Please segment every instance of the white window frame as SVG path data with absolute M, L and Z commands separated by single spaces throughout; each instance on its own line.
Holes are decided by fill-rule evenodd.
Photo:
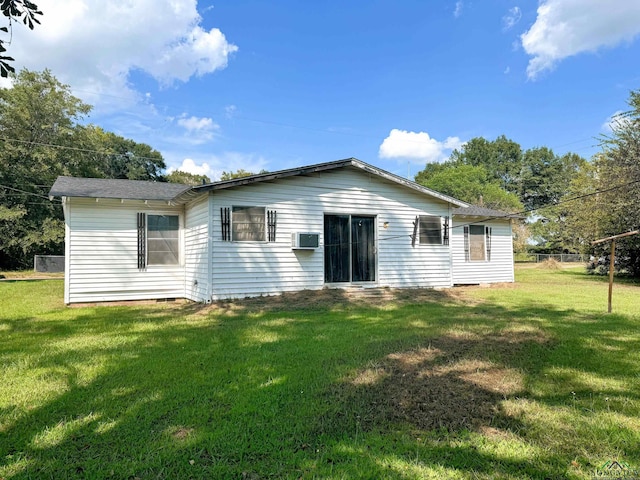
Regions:
M 170 212 L 146 212 L 146 230 L 145 234 L 146 250 L 146 267 L 151 267 L 155 268 L 162 267 L 174 267 L 183 265 L 183 253 L 184 247 L 183 240 L 183 219 L 181 214 Z M 149 258 L 150 248 L 150 240 L 154 240 L 150 238 L 149 217 L 153 216 L 160 217 L 177 217 L 178 221 L 177 238 L 178 251 L 177 260 L 175 263 L 151 263 Z

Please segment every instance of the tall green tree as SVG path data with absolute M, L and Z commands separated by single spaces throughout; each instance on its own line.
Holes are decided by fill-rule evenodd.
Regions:
M 615 235 L 640 228 L 640 90 L 630 92 L 628 103 L 630 109 L 614 124 L 611 135 L 604 139 L 602 152 L 597 156 L 595 164 L 596 172 L 595 182 L 596 188 L 597 222 L 592 229 L 601 237 Z M 616 268 L 627 272 L 635 277 L 640 277 L 640 235 L 636 235 L 617 241 Z M 608 245 L 604 244 L 594 247 L 596 255 L 608 259 Z
M 0 144 L 0 204 L 3 208 L 0 217 L 0 268 L 29 266 L 34 253 L 47 253 L 58 250 L 63 237 L 62 211 L 60 205 L 49 201 L 46 196 L 48 189 L 58 175 L 74 173 L 67 168 L 72 157 L 71 150 L 77 124 L 92 108 L 70 94 L 69 87 L 62 84 L 47 70 L 41 73 L 23 70 L 15 78 L 13 88 L 0 90 L 0 130 L 2 137 Z
M 97 170 L 95 176 L 117 179 L 146 180 L 153 181 L 165 181 L 164 171 L 166 167 L 163 157 L 160 153 L 147 144 L 135 142 L 93 125 L 79 128 L 77 132 L 82 145 L 86 145 L 86 152 L 82 152 L 84 159 L 84 167 L 78 164 L 78 168 L 84 168 L 88 164 Z
M 451 162 L 437 164 L 429 164 L 420 172 L 415 177 L 416 182 L 429 188 L 469 203 L 509 212 L 520 212 L 523 207 L 516 195 L 502 188 L 499 181 L 490 175 L 485 167 L 481 165 L 476 166 Z
M 481 166 L 485 168 L 490 178 L 498 180 L 501 187 L 509 192 L 519 194 L 519 184 L 522 162 L 522 150 L 520 144 L 502 135 L 491 141 L 481 137 L 477 137 L 470 140 L 459 149 L 452 152 L 449 161 L 458 164 L 477 166 Z
M 0 268 L 23 268 L 32 265 L 33 254 L 61 253 L 64 230 L 61 205 L 57 201 L 51 202 L 46 195 L 50 187 L 59 175 L 165 181 L 164 172 L 165 164 L 161 154 L 149 146 L 119 136 L 95 126 L 81 123 L 92 108 L 72 95 L 69 86 L 62 84 L 47 70 L 40 72 L 22 70 L 14 79 L 13 88 L 0 89 L 0 204 Z

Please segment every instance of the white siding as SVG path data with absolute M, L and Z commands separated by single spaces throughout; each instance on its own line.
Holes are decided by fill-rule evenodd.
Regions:
M 184 231 L 185 247 L 184 257 L 185 261 L 185 297 L 194 301 L 209 301 L 211 295 L 210 286 L 209 223 L 210 218 L 208 196 L 206 194 L 200 199 L 185 208 L 185 227 Z
M 485 225 L 491 227 L 491 261 L 466 261 L 464 245 L 464 226 L 472 223 L 474 219 L 455 218 L 451 236 L 453 271 L 453 284 L 476 284 L 514 281 L 514 269 L 511 224 L 506 221 L 494 220 L 476 223 L 478 225 Z
M 305 289 L 319 289 L 324 287 L 324 214 L 351 214 L 376 216 L 376 228 L 378 257 L 376 286 L 403 287 L 417 286 L 436 287 L 450 286 L 452 282 L 449 246 L 411 245 L 414 217 L 427 214 L 442 216 L 450 215 L 449 204 L 359 170 L 344 168 L 310 176 L 298 176 L 240 187 L 214 191 L 210 197 L 212 222 L 212 299 L 253 296 Z M 264 206 L 269 210 L 277 210 L 277 242 L 239 242 L 221 241 L 220 207 L 243 206 Z M 295 232 L 316 232 L 320 234 L 320 248 L 308 251 L 291 249 L 291 235 Z
M 179 214 L 183 222 L 182 208 L 173 208 L 161 203 L 129 201 L 101 200 L 97 202 L 89 199 L 72 198 L 67 200 L 68 204 L 66 248 L 68 253 L 65 298 L 67 303 L 172 298 L 181 298 L 185 296 L 185 270 L 183 264 L 175 266 L 149 266 L 144 270 L 139 270 L 137 260 L 137 212 L 145 212 L 149 214 Z M 184 242 L 181 238 L 181 256 L 184 257 L 183 250 Z

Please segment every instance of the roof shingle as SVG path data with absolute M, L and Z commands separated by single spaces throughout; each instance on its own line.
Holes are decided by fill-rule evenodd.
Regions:
M 178 195 L 192 188 L 187 185 L 172 183 L 114 179 L 82 178 L 59 176 L 53 185 L 49 193 L 50 197 L 63 197 L 107 198 L 141 200 L 149 200 L 170 201 Z

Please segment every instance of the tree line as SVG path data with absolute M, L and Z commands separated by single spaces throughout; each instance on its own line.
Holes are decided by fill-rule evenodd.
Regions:
M 515 246 L 522 251 L 536 251 L 542 253 L 574 253 L 591 254 L 595 258 L 590 267 L 599 273 L 607 271 L 609 258 L 608 244 L 592 246 L 591 241 L 640 228 L 640 90 L 630 92 L 629 111 L 617 116 L 612 125 L 612 134 L 601 138 L 602 150 L 589 161 L 574 153 L 558 155 L 549 148 L 544 146 L 523 150 L 519 144 L 503 135 L 493 140 L 478 137 L 472 139 L 442 163 L 430 163 L 414 177 L 417 183 L 470 203 L 526 216 L 527 220 L 515 228 Z M 618 242 L 616 269 L 640 278 L 640 234 Z
M 71 94 L 69 86 L 61 83 L 48 71 L 38 72 L 23 70 L 14 77 L 14 87 L 0 90 L 0 269 L 28 268 L 32 263 L 34 254 L 59 254 L 63 251 L 64 229 L 62 210 L 59 202 L 48 200 L 47 193 L 58 175 L 86 177 L 200 183 L 209 178 L 181 172 L 164 175 L 166 165 L 161 154 L 148 145 L 127 139 L 94 125 L 81 123 L 92 107 Z
M 597 259 L 595 267 L 606 269 L 608 260 L 607 245 L 591 247 L 592 240 L 636 229 L 640 224 L 640 91 L 630 92 L 630 110 L 618 117 L 609 136 L 602 138 L 602 150 L 589 161 L 574 153 L 558 155 L 545 145 L 525 150 L 516 142 L 503 135 L 493 140 L 473 138 L 442 163 L 430 163 L 414 177 L 418 183 L 467 202 L 525 216 L 528 220 L 515 227 L 515 245 L 519 250 L 555 253 L 590 253 Z M 166 165 L 161 154 L 150 146 L 125 138 L 83 121 L 92 107 L 72 95 L 69 86 L 61 83 L 48 71 L 38 72 L 23 70 L 14 76 L 13 88 L 0 90 L 0 269 L 29 268 L 34 254 L 59 254 L 63 251 L 64 225 L 60 203 L 47 198 L 48 190 L 59 175 L 84 177 L 165 181 L 195 185 L 211 182 L 210 177 L 177 171 L 166 174 Z M 640 235 L 618 242 L 617 268 L 640 277 Z M 221 181 L 253 174 L 243 170 L 222 172 Z

